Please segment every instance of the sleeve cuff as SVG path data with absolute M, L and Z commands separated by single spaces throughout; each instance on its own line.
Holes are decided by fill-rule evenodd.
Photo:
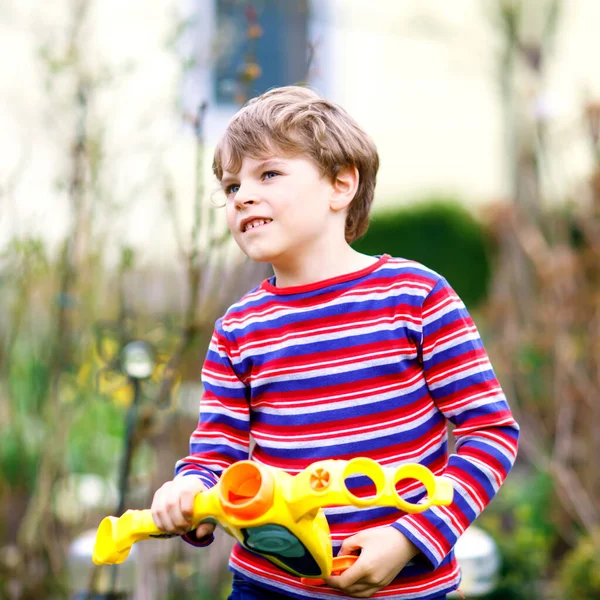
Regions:
M 218 478 L 211 472 L 206 470 L 190 470 L 179 473 L 176 478 L 184 477 L 193 476 L 197 478 L 209 489 L 215 486 L 218 482 Z
M 214 534 L 212 533 L 201 538 L 197 538 L 195 530 L 191 530 L 193 531 L 188 532 L 181 537 L 185 542 L 195 547 L 205 547 L 210 545 L 214 540 Z
M 429 549 L 420 537 L 415 536 L 412 531 L 403 526 L 400 522 L 391 523 L 391 527 L 393 527 L 399 531 L 409 539 L 419 550 L 421 555 L 426 559 L 432 570 L 436 568 L 439 564 L 436 557 Z M 417 556 L 412 559 L 417 561 Z
M 406 515 L 390 525 L 403 534 L 415 545 L 430 564 L 433 569 L 437 568 L 448 554 L 457 541 L 457 537 L 444 521 L 438 517 L 429 509 L 423 513 Z

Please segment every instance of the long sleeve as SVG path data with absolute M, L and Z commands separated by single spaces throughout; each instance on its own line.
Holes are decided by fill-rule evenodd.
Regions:
M 455 490 L 453 503 L 447 507 L 434 507 L 420 514 L 403 516 L 393 525 L 411 540 L 434 567 L 438 566 L 454 545 L 460 536 L 485 508 L 501 486 L 516 458 L 519 430 L 495 375 L 476 328 L 463 303 L 444 279 L 440 279 L 424 300 L 422 308 L 422 332 L 420 350 L 425 379 L 432 399 L 446 418 L 454 424 L 455 450 L 442 474 L 451 480 Z
M 208 487 L 215 485 L 221 472 L 235 461 L 249 458 L 249 409 L 246 386 L 234 368 L 230 357 L 229 344 L 219 320 L 216 325 L 202 370 L 202 381 L 204 389 L 200 404 L 199 422 L 190 439 L 190 454 L 177 463 L 175 471 L 176 476 L 198 475 Z
M 247 387 L 233 367 L 230 357 L 229 343 L 218 320 L 209 345 L 201 376 L 204 390 L 200 403 L 200 414 L 198 424 L 190 439 L 190 454 L 176 463 L 175 477 L 196 476 L 209 488 L 216 484 L 222 471 L 234 462 L 249 458 L 249 407 L 247 397 Z M 194 534 L 185 534 L 184 539 L 194 545 L 204 546 L 213 541 L 212 536 L 198 541 Z

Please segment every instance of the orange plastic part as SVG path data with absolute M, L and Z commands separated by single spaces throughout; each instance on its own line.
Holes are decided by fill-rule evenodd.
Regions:
M 331 477 L 330 473 L 327 469 L 321 468 L 316 468 L 310 477 L 310 485 L 312 489 L 316 491 L 320 491 L 324 490 L 328 488 L 331 482 Z
M 339 575 L 353 565 L 359 557 L 356 555 L 345 555 L 341 556 L 337 556 L 332 559 L 332 566 L 331 575 Z M 306 585 L 320 586 L 325 585 L 325 581 L 323 579 L 301 578 L 301 582 Z
M 272 507 L 275 490 L 275 484 L 274 479 L 270 472 L 260 468 L 259 464 L 248 461 L 241 461 L 232 465 L 222 473 L 220 489 L 220 499 L 223 510 L 226 514 L 241 519 L 250 520 L 258 518 L 267 512 Z

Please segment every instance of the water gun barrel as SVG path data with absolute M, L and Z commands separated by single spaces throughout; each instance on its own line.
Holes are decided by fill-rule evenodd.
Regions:
M 261 517 L 272 507 L 274 499 L 276 482 L 273 471 L 257 463 L 249 461 L 238 461 L 223 472 L 219 485 L 219 496 L 221 507 L 224 513 L 230 517 L 241 521 L 246 520 L 251 520 Z

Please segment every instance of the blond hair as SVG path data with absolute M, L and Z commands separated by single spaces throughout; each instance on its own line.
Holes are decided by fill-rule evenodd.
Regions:
M 373 199 L 379 160 L 374 142 L 343 108 L 319 97 L 313 90 L 298 86 L 288 86 L 273 89 L 249 101 L 231 120 L 215 151 L 212 170 L 220 182 L 224 171 L 239 173 L 244 155 L 256 158 L 266 157 L 275 149 L 291 155 L 302 154 L 313 160 L 323 174 L 333 181 L 342 167 L 356 167 L 359 174 L 359 182 L 356 194 L 348 208 L 345 227 L 346 242 L 351 243 L 366 233 L 369 222 L 369 214 Z

